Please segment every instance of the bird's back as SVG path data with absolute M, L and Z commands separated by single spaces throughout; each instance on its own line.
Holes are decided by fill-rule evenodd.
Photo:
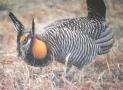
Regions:
M 99 37 L 102 31 L 103 33 L 105 30 L 106 25 L 105 22 L 99 19 L 95 18 L 81 17 L 77 17 L 79 18 L 65 19 L 59 20 L 52 23 L 45 28 L 52 29 L 52 28 L 55 29 L 61 29 L 62 31 L 62 28 L 67 28 L 73 31 L 80 31 L 85 34 L 86 34 L 93 39 L 97 40 Z
M 45 28 L 50 29 L 56 29 L 56 30 L 58 29 L 63 30 L 65 28 L 70 29 L 72 31 L 80 31 L 84 34 L 88 35 L 88 37 L 93 38 L 91 39 L 95 40 L 102 50 L 97 54 L 101 55 L 99 54 L 104 54 L 108 52 L 109 52 L 112 47 L 114 42 L 113 37 L 112 30 L 108 24 L 106 22 L 106 7 L 104 1 L 105 0 L 87 0 L 87 6 L 88 12 L 88 16 L 84 17 L 72 18 L 59 20 L 52 23 Z

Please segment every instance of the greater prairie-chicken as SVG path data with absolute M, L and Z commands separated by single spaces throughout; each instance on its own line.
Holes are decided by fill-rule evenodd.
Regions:
M 114 42 L 113 37 L 112 29 L 109 26 L 106 21 L 106 8 L 105 4 L 103 0 L 87 0 L 88 16 L 86 17 L 81 17 L 64 19 L 56 21 L 47 26 L 46 28 L 50 29 L 54 28 L 55 29 L 67 28 L 71 30 L 74 30 L 81 31 L 85 34 L 86 34 L 90 37 L 95 40 L 101 41 L 103 44 L 99 47 L 101 48 L 101 52 L 97 53 L 100 54 L 104 54 L 110 51 L 111 48 Z
M 9 15 L 13 22 L 16 28 L 17 34 L 17 50 L 20 56 L 26 61 L 30 64 L 36 66 L 44 66 L 49 64 L 53 59 L 54 58 L 58 61 L 62 63 L 65 63 L 66 57 L 70 56 L 69 57 L 68 60 L 68 64 L 73 65 L 79 68 L 81 68 L 85 65 L 89 63 L 93 60 L 94 60 L 97 55 L 109 52 L 113 44 L 113 36 L 111 28 L 106 24 L 105 17 L 105 13 L 106 9 L 103 0 L 87 0 L 88 11 L 88 15 L 87 17 L 83 17 L 71 19 L 67 19 L 59 20 L 49 25 L 41 30 L 42 34 L 36 34 L 35 31 L 35 25 L 34 20 L 33 18 L 32 26 L 32 30 L 28 31 L 29 30 L 25 30 L 24 26 L 10 11 Z

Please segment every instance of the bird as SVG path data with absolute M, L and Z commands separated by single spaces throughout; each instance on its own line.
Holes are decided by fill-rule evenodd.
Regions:
M 67 28 L 71 30 L 74 30 L 81 31 L 85 34 L 86 34 L 90 37 L 95 40 L 97 40 L 104 43 L 100 46 L 102 50 L 102 51 L 97 54 L 101 54 L 100 55 L 108 53 L 112 47 L 114 42 L 112 28 L 107 24 L 106 19 L 106 7 L 104 1 L 105 0 L 86 0 L 88 12 L 88 15 L 85 17 L 70 18 L 58 20 L 48 25 L 46 28 L 52 28 L 57 29 L 66 27 Z M 104 37 L 106 38 L 103 38 Z
M 105 22 L 105 6 L 103 0 L 87 0 L 88 11 L 88 15 L 87 17 L 83 17 L 71 19 L 64 19 L 56 21 L 40 30 L 41 32 L 40 34 L 36 33 L 35 26 L 35 22 L 33 18 L 32 22 L 32 26 L 31 30 L 27 30 L 24 25 L 20 22 L 12 12 L 9 12 L 9 16 L 14 24 L 16 32 L 17 32 L 17 46 L 18 56 L 22 57 L 27 63 L 33 66 L 44 66 L 48 65 L 52 62 L 54 58 L 59 62 L 65 64 L 66 62 L 66 56 L 68 60 L 67 61 L 68 65 L 73 65 L 80 69 L 84 66 L 90 63 L 95 59 L 97 55 L 103 54 L 109 52 L 109 51 L 113 45 L 114 42 L 112 30 Z M 99 7 L 98 9 L 96 8 Z

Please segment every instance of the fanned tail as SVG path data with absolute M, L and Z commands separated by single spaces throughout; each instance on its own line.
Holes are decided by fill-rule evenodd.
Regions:
M 114 42 L 112 29 L 111 28 L 107 26 L 105 30 L 103 31 L 105 32 L 102 32 L 99 38 L 99 39 L 96 40 L 96 43 L 99 45 L 100 49 L 98 53 L 99 55 L 104 54 L 109 52 L 112 47 Z

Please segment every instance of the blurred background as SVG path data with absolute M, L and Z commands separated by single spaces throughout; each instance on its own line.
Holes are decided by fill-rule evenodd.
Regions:
M 65 66 L 58 63 L 54 61 L 52 64 L 48 66 L 43 68 L 37 67 L 33 67 L 28 65 L 19 58 L 17 57 L 16 46 L 16 33 L 14 29 L 14 25 L 13 24 L 8 16 L 8 12 L 10 11 L 14 13 L 19 19 L 28 29 L 31 28 L 31 22 L 33 17 L 35 17 L 36 21 L 36 29 L 38 29 L 42 26 L 47 24 L 49 22 L 60 19 L 65 18 L 69 18 L 82 16 L 86 16 L 87 14 L 87 10 L 86 1 L 84 0 L 0 0 L 0 90 L 76 90 L 123 90 L 123 0 L 105 0 L 106 5 L 107 9 L 107 21 L 113 29 L 113 31 L 115 35 L 115 43 L 110 53 L 97 57 L 95 61 L 90 65 L 86 67 L 85 67 L 83 71 L 80 71 L 75 68 L 72 69 L 76 71 L 69 77 L 69 81 L 62 75 L 64 70 Z

